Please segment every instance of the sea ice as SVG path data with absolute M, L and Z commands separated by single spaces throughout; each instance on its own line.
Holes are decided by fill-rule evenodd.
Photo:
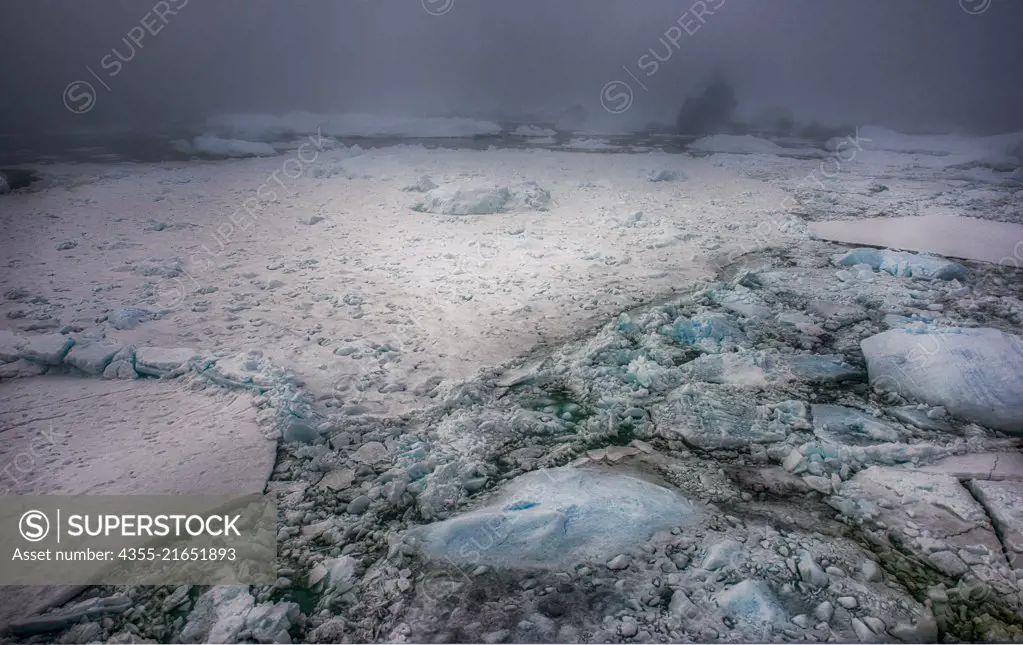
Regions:
M 203 154 L 218 157 L 246 157 L 253 156 L 257 157 L 278 155 L 276 149 L 267 143 L 255 142 L 239 139 L 226 139 L 211 135 L 196 136 L 191 143 L 182 140 L 174 142 L 175 149 L 187 154 Z
M 838 443 L 857 446 L 900 441 L 900 435 L 893 427 L 859 410 L 843 406 L 826 404 L 814 404 L 811 408 L 815 434 L 820 438 Z
M 944 407 L 954 416 L 1015 435 L 1023 436 L 1023 341 L 1020 337 L 989 328 L 928 329 L 919 334 L 903 329 L 893 329 L 862 340 L 861 347 L 866 360 L 870 382 L 876 388 L 897 392 L 905 397 Z
M 719 134 L 702 138 L 695 141 L 688 147 L 692 150 L 711 153 L 752 154 L 777 154 L 783 150 L 780 146 L 768 140 L 749 135 L 731 135 Z
M 1020 256 L 1019 240 L 1023 239 L 1023 227 L 1019 224 L 974 218 L 939 215 L 921 216 L 811 222 L 808 228 L 821 239 L 852 244 L 878 246 L 930 253 L 940 256 L 1019 266 L 1023 260 Z
M 693 504 L 675 492 L 635 477 L 599 470 L 564 467 L 525 474 L 508 483 L 499 499 L 484 508 L 414 530 L 413 535 L 428 556 L 463 565 L 483 565 L 524 568 L 551 567 L 593 559 L 607 559 L 647 540 L 653 533 L 698 520 L 700 513 Z
M 499 134 L 502 128 L 496 123 L 460 117 L 411 117 L 371 114 L 350 113 L 346 114 L 319 114 L 297 111 L 280 116 L 267 114 L 225 114 L 210 119 L 206 125 L 214 131 L 229 136 L 265 141 L 269 141 L 288 136 L 321 134 L 336 137 L 382 137 L 429 138 L 468 137 L 487 134 Z
M 898 277 L 914 277 L 918 278 L 948 280 L 965 278 L 968 273 L 966 268 L 959 264 L 933 255 L 866 248 L 859 248 L 837 257 L 834 262 L 839 266 L 856 267 L 866 265 L 872 269 L 882 271 Z
M 430 190 L 424 195 L 422 200 L 411 207 L 416 211 L 458 216 L 494 214 L 518 209 L 546 210 L 551 198 L 550 193 L 534 182 L 528 182 L 513 188 L 503 186 L 497 187 L 470 187 L 444 186 Z

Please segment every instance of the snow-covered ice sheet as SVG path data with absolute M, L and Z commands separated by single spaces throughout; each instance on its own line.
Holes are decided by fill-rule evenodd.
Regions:
M 1 213 L 13 260 L 27 263 L 4 274 L 0 291 L 23 289 L 49 299 L 0 299 L 0 321 L 13 330 L 57 323 L 92 330 L 99 325 L 125 341 L 167 346 L 201 346 L 243 351 L 250 343 L 266 349 L 270 358 L 299 370 L 312 389 L 334 395 L 341 405 L 383 413 L 418 404 L 439 379 L 464 379 L 481 367 L 513 359 L 543 337 L 563 337 L 600 316 L 615 314 L 668 288 L 708 277 L 715 256 L 768 244 L 787 235 L 778 228 L 750 234 L 786 197 L 782 191 L 715 165 L 712 159 L 684 159 L 680 156 L 587 154 L 540 150 L 447 150 L 405 145 L 368 149 L 307 146 L 302 153 L 282 151 L 274 157 L 193 163 L 46 166 L 47 181 L 60 188 L 5 196 Z M 547 211 L 534 210 L 541 191 L 523 191 L 531 207 L 485 216 L 454 217 L 413 211 L 430 187 L 506 186 L 518 190 L 533 180 L 552 195 Z M 134 329 L 118 330 L 96 319 L 122 307 L 174 310 Z M 686 182 L 649 182 L 650 168 L 685 171 Z M 311 315 L 321 324 L 322 344 L 304 340 Z M 395 347 L 386 368 L 379 366 L 372 343 Z M 39 208 L 62 216 L 40 220 L 28 215 Z M 641 226 L 622 223 L 642 209 Z M 200 340 L 191 337 L 199 327 L 210 331 Z
M 1023 225 L 970 218 L 939 215 L 926 215 L 911 217 L 812 222 L 808 226 L 821 239 L 838 242 L 925 252 L 943 256 L 995 263 L 1018 267 L 1023 266 Z
M 955 416 L 1015 435 L 1023 435 L 1023 340 L 1018 336 L 987 328 L 945 328 L 917 333 L 902 329 L 893 329 L 863 340 L 861 345 L 867 364 L 870 381 L 874 387 L 899 393 L 905 397 L 944 407 Z
M 693 504 L 675 492 L 635 477 L 589 469 L 559 468 L 525 474 L 511 481 L 495 505 L 424 527 L 416 532 L 428 555 L 453 562 L 509 567 L 555 566 L 588 558 L 607 558 L 647 539 L 654 533 L 696 521 L 702 514 Z
M 267 143 L 250 141 L 239 139 L 226 139 L 211 135 L 196 136 L 192 142 L 181 140 L 172 143 L 173 147 L 180 152 L 188 154 L 203 154 L 218 157 L 255 157 L 274 156 L 278 153 L 273 146 Z
M 882 271 L 894 276 L 946 280 L 961 279 L 967 277 L 968 271 L 963 265 L 933 255 L 894 251 L 886 249 L 858 248 L 833 259 L 835 265 L 855 268 L 865 264 L 875 271 Z
M 553 137 L 558 133 L 554 130 L 549 128 L 545 128 L 533 125 L 520 125 L 512 131 L 512 134 L 517 136 L 536 137 Z
M 777 154 L 783 150 L 781 146 L 768 140 L 750 135 L 729 135 L 722 134 L 705 137 L 694 141 L 688 148 L 698 151 L 713 153 L 756 154 Z
M 501 126 L 492 122 L 460 117 L 415 117 L 352 113 L 348 114 L 317 114 L 306 112 L 291 112 L 280 116 L 267 114 L 226 114 L 208 119 L 207 127 L 218 134 L 262 141 L 267 141 L 289 135 L 310 135 L 320 133 L 326 136 L 343 137 L 384 137 L 431 138 L 471 137 L 476 135 L 497 134 L 501 133 Z
M 973 311 L 957 299 L 963 284 L 858 269 L 861 280 L 828 264 L 836 248 L 807 238 L 785 192 L 820 164 L 778 153 L 700 158 L 513 150 L 445 150 L 406 146 L 318 151 L 312 155 L 164 165 L 52 165 L 40 190 L 5 195 L 0 220 L 10 240 L 10 269 L 0 277 L 3 328 L 68 330 L 147 347 L 199 347 L 240 357 L 216 364 L 217 376 L 239 382 L 251 377 L 247 347 L 257 346 L 286 366 L 326 421 L 314 425 L 291 409 L 269 492 L 278 496 L 288 528 L 280 534 L 291 575 L 282 568 L 274 606 L 249 604 L 224 619 L 237 627 L 302 601 L 314 629 L 252 631 L 250 640 L 438 642 L 645 642 L 659 638 L 761 643 L 783 630 L 790 641 L 936 642 L 940 634 L 931 608 L 916 603 L 938 585 L 950 602 L 941 619 L 950 636 L 967 642 L 1009 640 L 1001 618 L 979 627 L 971 616 L 1018 610 L 1018 586 L 980 504 L 950 475 L 918 476 L 917 465 L 965 451 L 1016 449 L 1005 437 L 967 423 L 955 397 L 984 401 L 982 378 L 998 379 L 999 407 L 1018 418 L 1019 366 L 1004 369 L 1019 341 L 970 346 L 957 334 L 917 333 L 894 349 L 896 365 L 928 390 L 952 393 L 910 414 L 912 400 L 838 382 L 862 376 L 857 348 L 893 325 L 911 334 L 948 320 L 1011 331 L 1023 320 L 1017 281 L 987 282 L 997 267 L 974 266 L 964 281 L 982 307 Z M 911 155 L 878 151 L 887 165 L 848 163 L 808 211 L 835 218 L 857 186 L 865 203 L 890 206 L 916 190 L 915 205 L 931 213 L 944 178 Z M 519 186 L 532 180 L 552 192 L 550 208 L 461 216 L 415 212 L 412 207 L 438 186 Z M 211 641 L 218 632 L 199 628 L 211 612 L 205 593 L 189 611 L 185 629 L 165 627 L 188 594 L 138 590 L 131 605 L 156 623 L 150 640 Z M 888 568 L 883 541 L 899 532 L 910 559 Z M 267 420 L 265 396 L 237 401 L 239 413 Z M 412 532 L 426 537 L 429 559 L 390 538 Z M 110 399 L 110 415 L 146 421 L 122 396 Z M 984 574 L 986 604 L 976 604 L 963 572 Z M 109 348 L 89 345 L 69 365 L 86 369 Z M 220 449 L 238 450 L 221 432 L 203 435 Z M 864 551 L 859 520 L 881 540 Z M 571 477 L 551 482 L 548 468 L 567 463 Z M 141 350 L 135 364 L 150 369 L 161 356 Z M 82 635 L 83 622 L 52 640 L 67 643 Z M 649 181 L 663 171 L 685 170 L 677 181 Z M 526 363 L 493 369 L 535 348 Z M 701 517 L 691 524 L 687 500 L 697 500 Z M 839 525 L 826 504 L 857 522 Z M 870 191 L 870 180 L 881 178 L 891 190 Z M 561 345 L 605 320 L 603 328 Z
M 947 155 L 981 160 L 1000 156 L 1013 155 L 1015 150 L 1023 143 L 1023 132 L 1001 134 L 981 137 L 964 134 L 917 135 L 906 134 L 877 126 L 865 126 L 858 129 L 858 138 L 864 141 L 864 148 L 907 154 Z
M 605 140 L 597 138 L 575 138 L 562 147 L 573 150 L 614 150 L 619 147 L 609 143 Z

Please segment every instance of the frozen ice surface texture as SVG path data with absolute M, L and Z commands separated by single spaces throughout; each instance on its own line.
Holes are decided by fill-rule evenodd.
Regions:
M 863 340 L 861 346 L 867 362 L 869 380 L 874 387 L 894 391 L 908 398 L 944 407 L 954 416 L 1018 436 L 1023 436 L 1023 338 L 997 330 L 985 328 L 945 328 L 916 333 L 902 329 L 893 329 Z
M 694 521 L 702 515 L 694 504 L 675 492 L 636 477 L 596 470 L 565 467 L 529 473 L 511 481 L 496 502 L 474 511 L 414 531 L 428 555 L 436 559 L 449 560 L 455 563 L 516 568 L 549 567 L 595 558 L 608 558 L 647 540 L 654 533 Z

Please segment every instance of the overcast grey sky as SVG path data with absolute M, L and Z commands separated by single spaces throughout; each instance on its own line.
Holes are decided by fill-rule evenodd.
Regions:
M 147 127 L 229 111 L 280 113 L 297 109 L 319 112 L 370 112 L 409 115 L 458 113 L 479 116 L 548 115 L 576 104 L 615 127 L 671 120 L 687 90 L 718 68 L 733 80 L 744 112 L 774 106 L 790 108 L 803 118 L 852 124 L 881 123 L 900 127 L 962 125 L 991 130 L 1023 128 L 1023 3 L 1010 0 L 573 0 L 117 0 L 7 0 L 0 25 L 2 98 L 0 133 L 40 127 L 52 130 L 112 126 Z M 610 81 L 628 82 L 634 92 L 632 106 L 618 115 L 601 106 L 601 89 Z M 95 105 L 84 115 L 65 108 L 64 89 L 78 79 L 96 87 Z M 653 70 L 651 48 L 662 58 Z M 84 102 L 79 87 L 72 98 Z

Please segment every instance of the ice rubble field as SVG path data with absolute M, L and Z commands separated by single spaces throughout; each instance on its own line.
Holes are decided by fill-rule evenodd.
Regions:
M 913 250 L 850 246 L 813 239 L 806 222 L 950 214 L 1023 225 L 1020 137 L 912 137 L 870 128 L 809 154 L 748 137 L 708 137 L 689 154 L 606 154 L 616 146 L 591 134 L 575 138 L 577 150 L 440 150 L 408 145 L 363 150 L 317 136 L 303 149 L 261 148 L 278 137 L 419 132 L 423 124 L 307 116 L 226 120 L 202 142 L 230 160 L 153 164 L 41 165 L 42 184 L 1 197 L 5 256 L 0 351 L 6 460 L 34 446 L 32 475 L 18 479 L 15 492 L 165 492 L 265 490 L 279 499 L 279 581 L 271 587 L 5 589 L 0 619 L 11 642 L 292 642 L 663 642 L 688 640 L 734 642 L 1023 640 L 1023 454 L 1023 281 L 1015 267 L 954 260 Z M 465 136 L 490 126 L 462 121 L 429 123 L 431 136 Z M 522 126 L 514 137 L 551 137 L 544 128 Z

